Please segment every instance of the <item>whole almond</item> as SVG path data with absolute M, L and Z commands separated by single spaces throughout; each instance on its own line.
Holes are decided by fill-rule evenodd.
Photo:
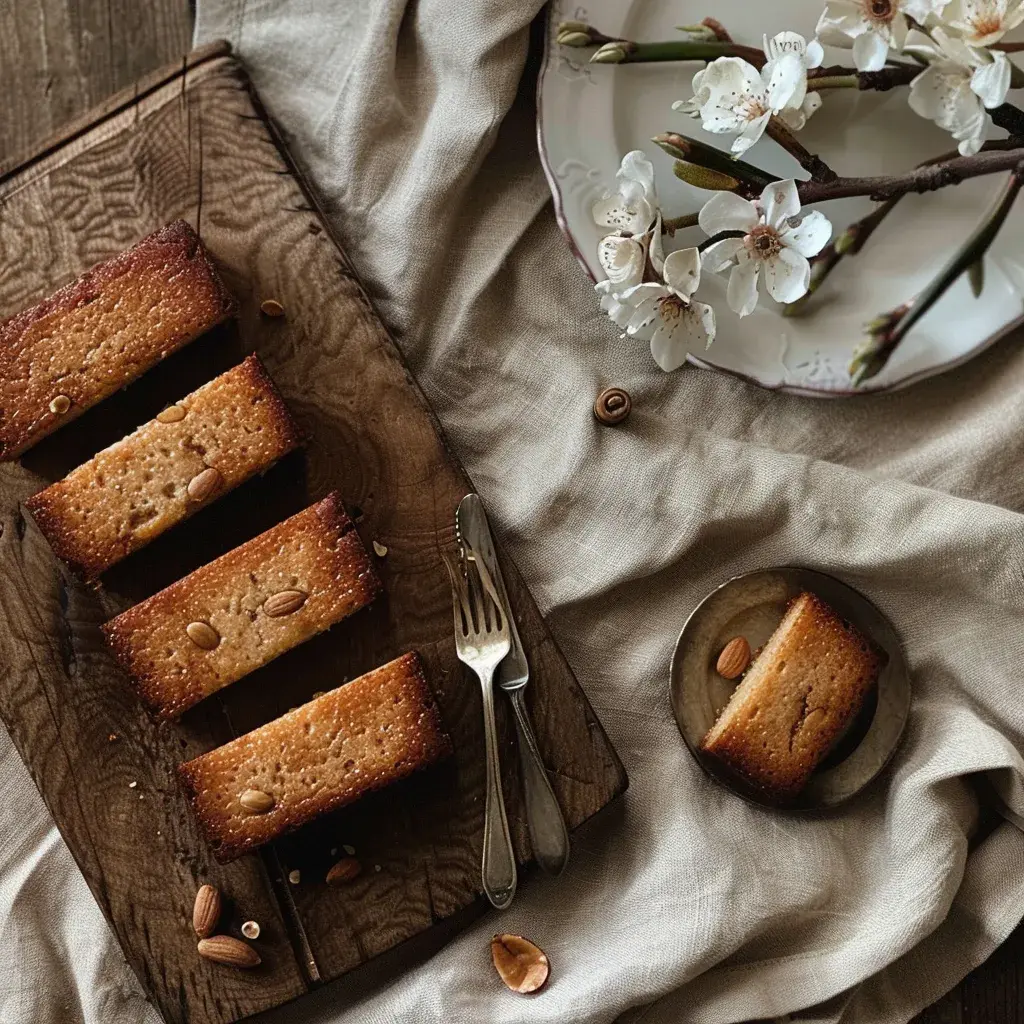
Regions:
M 243 808 L 252 813 L 260 814 L 268 812 L 275 806 L 275 798 L 270 794 L 261 790 L 249 789 L 242 793 L 240 798 L 240 802 Z
M 257 967 L 261 962 L 261 958 L 253 948 L 241 940 L 227 935 L 215 935 L 200 939 L 197 947 L 198 953 L 205 958 L 214 962 L 228 966 L 247 969 Z
M 56 415 L 62 415 L 69 411 L 71 405 L 71 401 L 69 397 L 60 393 L 50 402 L 49 407 L 50 411 Z
M 510 990 L 523 994 L 535 992 L 544 985 L 549 975 L 550 967 L 546 954 L 533 943 L 523 937 L 511 934 L 500 934 L 493 937 L 491 944 L 492 959 L 496 970 L 503 981 Z
M 193 910 L 193 926 L 196 933 L 200 938 L 208 938 L 215 930 L 221 915 L 222 903 L 219 891 L 212 885 L 204 884 L 197 892 Z
M 190 640 L 197 646 L 206 651 L 214 650 L 219 644 L 221 639 L 218 633 L 209 623 L 202 621 L 195 621 L 187 625 L 186 632 Z
M 340 860 L 329 869 L 325 882 L 329 885 L 339 885 L 351 881 L 361 873 L 361 863 L 354 857 L 348 856 Z
M 751 648 L 745 637 L 737 636 L 728 642 L 719 655 L 716 665 L 717 672 L 724 678 L 730 680 L 738 678 L 746 669 L 750 663 L 751 657 Z
M 157 414 L 156 419 L 159 423 L 167 424 L 181 421 L 186 417 L 186 409 L 180 405 L 170 405 Z
M 195 502 L 202 502 L 207 500 L 220 486 L 222 482 L 222 476 L 216 468 L 208 467 L 192 478 L 187 486 L 188 497 Z
M 305 603 L 308 595 L 300 590 L 292 589 L 279 592 L 271 596 L 264 602 L 263 609 L 266 614 L 271 617 L 281 617 L 289 615 L 301 609 Z

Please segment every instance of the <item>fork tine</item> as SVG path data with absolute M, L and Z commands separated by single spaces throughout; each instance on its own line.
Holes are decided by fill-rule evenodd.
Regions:
M 495 635 L 500 638 L 507 635 L 507 625 L 496 590 L 484 563 L 478 556 L 471 559 L 475 572 L 470 571 L 471 591 L 480 631 Z
M 465 636 L 473 631 L 472 619 L 468 603 L 468 596 L 466 592 L 466 579 L 461 569 L 461 561 L 456 565 L 451 554 L 446 551 L 441 551 L 442 557 L 448 572 L 452 590 L 455 628 L 456 636 Z
M 489 571 L 481 558 L 475 558 L 474 562 L 485 590 L 490 598 L 495 614 L 495 625 L 498 630 L 507 630 L 506 617 L 502 602 Z

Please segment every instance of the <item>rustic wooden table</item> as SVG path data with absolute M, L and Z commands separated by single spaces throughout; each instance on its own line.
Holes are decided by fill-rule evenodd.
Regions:
M 190 49 L 194 4 L 186 0 L 13 0 L 0 6 L 0 165 L 25 151 L 66 122 L 144 74 L 171 61 Z M 959 986 L 918 1018 L 915 1024 L 1014 1024 L 1024 1018 L 1024 925 L 994 955 Z

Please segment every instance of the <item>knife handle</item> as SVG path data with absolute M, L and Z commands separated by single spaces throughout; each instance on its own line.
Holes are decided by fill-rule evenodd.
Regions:
M 527 818 L 535 859 L 544 872 L 550 875 L 558 875 L 565 868 L 569 854 L 569 839 L 565 821 L 549 780 L 530 721 L 522 688 L 509 692 L 516 718 Z
M 499 750 L 495 718 L 493 680 L 493 669 L 479 668 L 482 687 L 485 735 L 486 787 L 482 867 L 482 882 L 484 891 L 492 905 L 499 909 L 505 909 L 511 902 L 517 886 L 517 870 L 503 798 Z

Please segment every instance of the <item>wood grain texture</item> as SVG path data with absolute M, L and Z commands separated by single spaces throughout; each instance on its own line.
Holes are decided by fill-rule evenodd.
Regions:
M 180 57 L 189 47 L 192 20 L 189 0 L 35 0 L 0 3 L 0 158 L 0 165 L 35 146 L 41 138 L 148 72 Z
M 0 471 L 0 610 L 10 627 L 0 635 L 0 712 L 132 966 L 168 1021 L 228 1022 L 290 999 L 320 981 L 335 978 L 472 905 L 479 898 L 484 780 L 482 716 L 478 685 L 455 659 L 450 591 L 441 551 L 454 546 L 453 512 L 470 485 L 442 439 L 439 428 L 234 60 L 214 50 L 122 100 L 107 103 L 92 128 L 76 127 L 0 179 L 0 265 L 17 270 L 0 276 L 0 314 L 13 313 L 162 224 L 182 216 L 197 227 L 242 308 L 238 323 L 214 330 Z M 335 489 L 341 492 L 367 545 L 376 538 L 389 550 L 377 563 L 386 598 L 189 711 L 174 725 L 156 726 L 147 718 L 99 639 L 101 622 Z M 175 765 L 413 648 L 421 654 L 457 753 L 449 762 L 303 829 L 264 853 L 219 868 L 201 840 L 172 774 Z M 252 351 L 258 352 L 310 443 L 115 567 L 93 591 L 66 575 L 19 506 L 28 496 Z M 534 675 L 528 695 L 540 743 L 571 827 L 580 824 L 626 788 L 626 775 L 512 564 L 505 563 L 510 594 Z M 260 921 L 262 968 L 242 974 L 198 959 L 189 920 L 195 890 L 209 880 L 230 898 L 239 918 Z M 498 707 L 508 809 L 519 859 L 530 856 L 518 779 L 513 720 L 504 701 Z M 326 872 L 346 843 L 368 868 L 350 886 L 326 887 Z M 284 317 L 262 316 L 259 304 L 270 297 L 284 305 Z M 301 885 L 285 881 L 297 869 Z

